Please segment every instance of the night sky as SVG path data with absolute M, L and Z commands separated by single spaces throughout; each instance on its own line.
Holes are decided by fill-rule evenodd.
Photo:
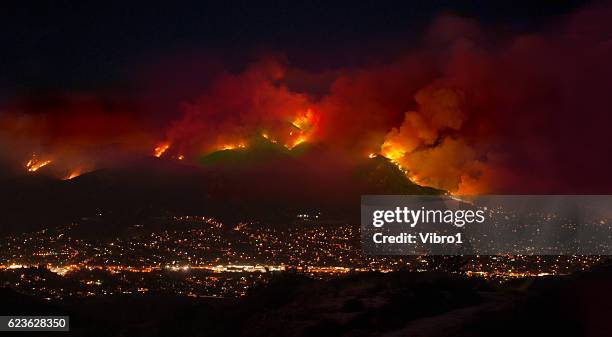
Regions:
M 572 11 L 584 3 L 579 1 L 549 2 L 544 5 L 531 1 L 456 1 L 338 2 L 331 5 L 327 2 L 292 3 L 280 1 L 255 4 L 248 1 L 207 3 L 198 1 L 169 4 L 104 2 L 45 1 L 27 2 L 15 1 L 10 4 L 4 4 L 0 16 L 2 51 L 1 56 L 2 72 L 0 84 L 4 94 L 56 89 L 86 89 L 111 88 L 129 84 L 131 68 L 177 54 L 202 53 L 226 61 L 228 67 L 240 67 L 261 53 L 272 52 L 284 53 L 293 66 L 314 69 L 321 69 L 362 65 L 370 61 L 383 61 L 401 50 L 413 48 L 433 18 L 442 13 L 453 13 L 475 19 L 501 34 L 532 31 Z M 399 39 L 404 45 L 392 48 L 385 44 Z

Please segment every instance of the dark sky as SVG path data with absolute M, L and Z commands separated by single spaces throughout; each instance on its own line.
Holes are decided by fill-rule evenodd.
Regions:
M 126 83 L 131 67 L 169 55 L 194 51 L 213 54 L 231 64 L 240 64 L 251 55 L 260 51 L 279 51 L 285 54 L 292 65 L 305 68 L 316 67 L 354 66 L 367 61 L 374 55 L 384 55 L 389 46 L 386 42 L 400 37 L 408 41 L 416 39 L 433 17 L 448 12 L 476 19 L 483 24 L 503 30 L 527 31 L 535 29 L 553 18 L 571 11 L 585 3 L 578 1 L 546 2 L 545 5 L 534 1 L 459 1 L 337 2 L 331 5 L 327 2 L 256 2 L 250 1 L 228 2 L 191 2 L 137 3 L 98 1 L 15 1 L 10 3 L 4 2 L 0 11 L 0 91 L 4 97 L 17 93 L 51 89 L 87 90 L 120 86 Z M 396 48 L 409 48 L 408 44 Z

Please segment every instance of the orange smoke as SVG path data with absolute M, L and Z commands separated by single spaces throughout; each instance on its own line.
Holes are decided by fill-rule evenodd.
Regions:
M 152 137 L 147 132 L 147 123 L 139 118 L 126 101 L 94 95 L 61 93 L 58 94 L 21 98 L 7 106 L 0 115 L 0 160 L 7 161 L 14 170 L 23 165 L 28 172 L 40 172 L 44 166 L 44 171 L 58 178 L 68 178 L 75 167 L 86 167 L 90 169 L 114 165 L 119 158 L 147 153 L 152 143 Z M 31 157 L 24 161 L 25 156 Z
M 466 109 L 466 94 L 461 90 L 441 82 L 436 82 L 421 90 L 414 96 L 418 106 L 418 110 L 406 112 L 403 122 L 399 128 L 394 128 L 387 134 L 379 152 L 389 159 L 405 172 L 411 180 L 420 184 L 455 192 L 461 188 L 466 191 L 468 188 L 459 186 L 469 182 L 461 179 L 467 170 L 473 169 L 475 157 L 474 151 L 461 137 L 457 132 L 461 130 L 468 116 Z
M 246 68 L 243 72 L 236 74 L 224 74 L 215 79 L 207 90 L 193 99 L 181 104 L 182 116 L 172 124 L 167 137 L 173 145 L 173 150 L 188 155 L 197 155 L 226 148 L 239 148 L 241 143 L 247 146 L 252 139 L 262 136 L 273 142 L 292 148 L 301 143 L 311 140 L 317 125 L 318 115 L 312 107 L 313 103 L 307 95 L 291 91 L 283 82 L 286 68 L 276 61 L 264 60 Z

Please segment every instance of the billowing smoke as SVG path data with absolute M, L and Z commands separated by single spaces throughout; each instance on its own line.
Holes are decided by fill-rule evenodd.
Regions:
M 350 106 L 357 107 L 354 121 L 350 112 L 343 114 L 349 127 L 363 130 L 363 139 L 372 139 L 371 135 L 384 128 L 380 120 L 394 117 L 403 108 L 402 118 L 385 135 L 380 148 L 369 148 L 398 164 L 414 181 L 458 193 L 504 193 L 590 191 L 602 191 L 610 187 L 610 181 L 603 169 L 609 162 L 610 144 L 606 139 L 605 120 L 612 110 L 604 91 L 612 86 L 611 67 L 604 61 L 612 57 L 611 28 L 602 13 L 611 13 L 607 8 L 582 10 L 548 31 L 501 38 L 481 31 L 474 22 L 456 17 L 442 17 L 432 25 L 422 50 L 384 67 L 365 71 L 346 86 L 344 78 L 337 81 L 346 89 L 337 99 L 334 92 L 324 102 L 351 102 Z M 413 83 L 423 83 L 423 74 L 431 75 L 418 90 L 411 86 L 400 87 L 401 80 L 415 76 Z M 322 112 L 331 114 L 346 107 L 333 107 Z M 416 61 L 421 71 L 406 65 Z M 343 129 L 339 124 L 329 129 Z
M 196 155 L 222 149 L 230 149 L 238 147 L 246 147 L 254 137 L 264 137 L 290 148 L 307 140 L 316 127 L 317 118 L 307 95 L 290 91 L 282 82 L 286 71 L 280 63 L 269 59 L 249 66 L 244 72 L 237 74 L 224 74 L 213 81 L 206 92 L 192 100 L 183 103 L 181 107 L 182 117 L 172 124 L 168 133 L 168 141 L 171 145 L 170 151 L 183 154 Z
M 432 85 L 416 93 L 415 99 L 419 107 L 418 111 L 410 111 L 405 113 L 404 120 L 399 128 L 394 128 L 388 133 L 382 146 L 382 154 L 394 160 L 423 146 L 435 145 L 444 130 L 460 131 L 467 117 L 465 110 L 465 95 L 461 90 L 441 85 Z
M 408 171 L 410 177 L 420 183 L 450 191 L 456 192 L 461 188 L 463 175 L 473 175 L 476 164 L 476 152 L 464 140 L 461 131 L 468 118 L 467 93 L 460 87 L 454 87 L 439 80 L 416 93 L 415 100 L 418 105 L 418 110 L 406 112 L 404 120 L 399 128 L 393 128 L 387 135 L 379 152 Z
M 75 95 L 55 94 L 36 98 L 23 99 L 5 108 L 0 117 L 0 147 L 2 151 L 1 159 L 10 163 L 13 169 L 35 172 L 42 168 L 60 178 L 68 178 L 89 171 L 123 161 L 131 156 L 148 150 L 155 140 L 152 135 L 146 119 L 134 113 L 135 108 L 129 103 L 121 99 L 89 95 Z

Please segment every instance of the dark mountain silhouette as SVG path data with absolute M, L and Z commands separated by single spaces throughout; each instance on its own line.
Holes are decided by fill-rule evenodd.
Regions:
M 200 214 L 214 216 L 229 222 L 247 219 L 257 219 L 277 223 L 286 222 L 301 210 L 318 210 L 330 218 L 359 222 L 360 194 L 439 194 L 443 192 L 414 184 L 395 166 L 384 157 L 366 158 L 347 164 L 345 159 L 332 159 L 324 147 L 316 144 L 304 144 L 291 150 L 261 139 L 248 149 L 218 151 L 200 158 L 193 164 L 155 158 L 139 158 L 116 167 L 97 170 L 66 181 L 39 174 L 25 174 L 18 176 L 5 176 L 0 182 L 3 192 L 0 196 L 0 232 L 22 231 L 79 221 L 103 218 L 109 231 L 108 222 L 118 227 L 155 216 L 178 214 Z

